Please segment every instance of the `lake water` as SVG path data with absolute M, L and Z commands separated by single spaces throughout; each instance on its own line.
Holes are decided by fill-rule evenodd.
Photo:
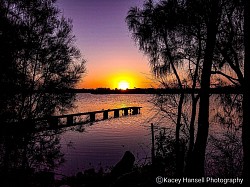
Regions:
M 95 122 L 92 124 L 83 125 L 84 131 L 80 132 L 71 130 L 67 131 L 61 135 L 61 139 L 62 151 L 65 155 L 66 162 L 59 168 L 57 172 L 66 175 L 76 174 L 79 171 L 94 167 L 98 170 L 101 167 L 108 169 L 119 161 L 123 155 L 125 151 L 130 150 L 135 155 L 137 164 L 141 164 L 148 161 L 150 156 L 151 143 L 150 124 L 158 122 L 156 116 L 158 111 L 151 102 L 152 97 L 149 95 L 127 95 L 129 94 L 107 95 L 79 94 L 78 93 L 76 101 L 76 108 L 67 112 L 70 113 L 85 112 L 105 109 L 109 109 L 133 106 L 138 106 L 142 107 L 140 114 L 136 115 L 123 116 L 119 118 L 113 118 L 103 121 Z
M 73 175 L 80 171 L 83 171 L 90 168 L 94 168 L 97 170 L 101 167 L 104 169 L 108 169 L 116 164 L 122 157 L 125 151 L 129 150 L 136 156 L 136 163 L 141 164 L 150 161 L 151 153 L 151 133 L 150 124 L 153 123 L 158 126 L 174 128 L 173 123 L 169 120 L 163 119 L 164 113 L 161 113 L 152 103 L 153 96 L 149 95 L 130 94 L 104 95 L 99 95 L 87 94 L 78 94 L 76 99 L 75 108 L 67 112 L 69 113 L 86 112 L 107 109 L 119 108 L 133 106 L 142 106 L 141 113 L 137 115 L 125 116 L 118 118 L 114 118 L 89 124 L 82 126 L 83 130 L 82 132 L 74 130 L 68 130 L 61 135 L 61 139 L 62 151 L 65 155 L 66 162 L 61 167 L 57 169 L 56 173 L 64 175 Z M 215 111 L 221 110 L 221 107 L 213 101 L 213 107 L 211 107 L 211 119 L 214 118 Z M 217 123 L 211 123 L 210 132 L 215 133 L 219 131 Z M 187 111 L 191 109 L 186 108 Z

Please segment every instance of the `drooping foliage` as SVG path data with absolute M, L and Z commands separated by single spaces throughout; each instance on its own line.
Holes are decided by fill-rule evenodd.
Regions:
M 148 55 L 150 64 L 154 73 L 162 80 L 162 77 L 166 77 L 163 86 L 169 85 L 171 73 L 173 73 L 177 81 L 177 85 L 181 90 L 184 85 L 193 88 L 199 87 L 200 91 L 199 95 L 192 94 L 192 115 L 190 123 L 190 144 L 189 151 L 192 159 L 186 167 L 190 167 L 193 176 L 200 176 L 204 175 L 204 167 L 205 155 L 209 126 L 209 93 L 210 87 L 229 85 L 242 85 L 243 81 L 243 61 L 244 57 L 243 30 L 243 5 L 241 0 L 209 0 L 205 1 L 199 0 L 162 0 L 158 1 L 146 0 L 142 8 L 135 7 L 131 8 L 126 19 L 133 38 L 139 46 L 139 49 Z M 196 105 L 199 98 L 199 113 L 197 121 L 196 119 Z M 198 123 L 197 130 L 196 141 L 194 134 L 194 123 Z M 182 110 L 180 106 L 178 112 L 178 118 L 181 114 Z M 178 134 L 178 127 L 175 132 Z M 179 106 L 184 103 L 180 102 Z
M 73 94 L 65 93 L 64 91 L 75 87 L 85 69 L 84 65 L 85 61 L 81 56 L 80 52 L 74 44 L 75 39 L 72 33 L 72 21 L 61 16 L 59 10 L 55 4 L 56 0 L 27 0 L 21 1 L 15 0 L 11 1 L 5 0 L 0 0 L 0 45 L 1 50 L 0 54 L 1 70 L 0 76 L 1 96 L 1 115 L 8 119 L 1 119 L 7 122 L 37 117 L 53 113 L 56 109 L 66 107 L 72 105 Z

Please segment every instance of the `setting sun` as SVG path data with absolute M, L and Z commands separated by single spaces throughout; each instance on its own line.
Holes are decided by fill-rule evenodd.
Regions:
M 128 89 L 129 87 L 129 83 L 126 81 L 122 81 L 118 83 L 118 88 L 124 90 Z

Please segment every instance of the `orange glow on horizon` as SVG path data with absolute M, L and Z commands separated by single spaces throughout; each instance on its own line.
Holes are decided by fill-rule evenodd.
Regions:
M 81 79 L 82 80 L 78 83 L 77 88 L 93 89 L 100 88 L 120 89 L 124 89 L 145 88 L 149 88 L 153 85 L 152 80 L 148 79 L 145 75 L 128 70 L 129 71 L 121 71 L 117 72 L 106 71 L 105 73 L 102 71 L 97 70 L 95 73 L 89 74 Z
M 127 90 L 125 89 L 131 88 L 128 86 L 130 86 L 128 82 L 126 81 L 120 81 L 118 84 L 118 89 Z
M 127 73 L 115 74 L 113 75 L 108 78 L 110 81 L 111 79 L 110 84 L 111 82 L 110 88 L 114 89 L 116 88 L 124 90 L 129 89 L 131 89 L 135 87 L 139 84 L 137 79 L 136 81 L 135 76 L 135 75 L 125 72 Z M 139 80 L 139 82 L 140 81 L 142 80 Z

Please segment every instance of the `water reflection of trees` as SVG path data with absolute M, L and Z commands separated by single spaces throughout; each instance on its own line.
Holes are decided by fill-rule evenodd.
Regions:
M 208 175 L 213 176 L 211 175 L 222 177 L 233 177 L 242 175 L 243 163 L 243 152 L 241 138 L 241 134 L 242 130 L 241 126 L 243 117 L 242 104 L 243 99 L 241 94 L 222 94 L 217 96 L 215 100 L 219 103 L 213 119 L 213 124 L 219 126 L 222 132 L 217 134 L 211 134 L 209 138 L 209 147 L 206 156 L 206 171 Z
M 241 176 L 243 162 L 242 157 L 241 129 L 242 119 L 242 94 L 219 94 L 210 96 L 211 103 L 210 110 L 211 117 L 210 118 L 211 129 L 209 135 L 208 144 L 206 154 L 206 161 L 205 163 L 206 175 L 220 177 L 230 177 Z M 152 101 L 161 113 L 162 114 L 160 125 L 155 127 L 156 134 L 155 138 L 156 142 L 155 155 L 161 172 L 166 173 L 170 176 L 176 176 L 176 163 L 173 161 L 176 160 L 175 133 L 176 117 L 177 115 L 179 95 L 163 95 L 165 94 L 155 96 Z M 182 157 L 183 171 L 184 175 L 187 175 L 187 164 L 189 157 L 189 147 L 191 138 L 190 137 L 190 126 L 192 119 L 192 113 L 190 109 L 192 106 L 192 100 L 190 100 L 191 95 L 186 94 L 185 96 L 183 108 L 181 116 L 180 151 L 181 159 Z M 196 127 L 197 121 L 196 117 L 195 126 Z M 168 124 L 164 123 L 168 120 Z
M 209 152 L 207 152 L 206 157 L 206 163 L 205 167 L 206 169 L 206 174 L 209 176 L 214 176 L 223 178 L 227 178 L 229 177 L 233 178 L 236 176 L 241 176 L 242 174 L 243 165 L 242 150 L 242 145 L 240 136 L 236 133 L 228 132 L 228 131 L 223 133 L 223 134 L 220 138 L 212 136 L 209 137 L 209 142 L 210 146 L 208 148 Z
M 217 113 L 215 117 L 215 120 L 217 120 L 219 124 L 225 125 L 223 126 L 226 128 L 232 131 L 237 130 L 241 127 L 242 121 L 242 99 L 243 101 L 242 95 L 237 94 L 233 95 L 234 94 L 222 94 L 216 98 L 218 98 L 219 107 L 217 109 Z

